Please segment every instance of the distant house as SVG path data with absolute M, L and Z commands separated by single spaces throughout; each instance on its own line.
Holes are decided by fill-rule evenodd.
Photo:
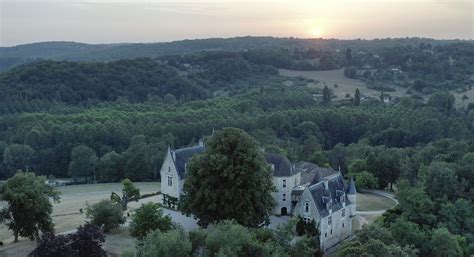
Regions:
M 392 97 L 389 95 L 385 94 L 382 99 L 383 103 L 388 103 L 392 102 Z
M 353 179 L 346 188 L 341 172 L 330 168 L 324 168 L 308 162 L 291 163 L 289 159 L 284 155 L 272 153 L 265 153 L 265 159 L 273 173 L 273 182 L 277 191 L 272 193 L 276 203 L 273 213 L 277 215 L 286 215 L 301 216 L 307 223 L 314 219 L 320 231 L 320 244 L 323 250 L 328 249 L 351 235 L 352 229 L 352 221 L 356 207 L 356 191 Z M 163 205 L 173 208 L 177 208 L 186 175 L 188 161 L 196 154 L 202 153 L 205 149 L 205 145 L 201 142 L 196 146 L 173 150 L 168 149 L 166 156 L 160 171 L 162 187 Z

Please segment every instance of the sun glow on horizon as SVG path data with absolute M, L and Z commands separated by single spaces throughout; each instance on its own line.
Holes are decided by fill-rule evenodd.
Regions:
M 322 28 L 321 27 L 317 27 L 315 28 L 311 31 L 311 35 L 314 37 L 318 38 L 323 36 L 324 32 Z

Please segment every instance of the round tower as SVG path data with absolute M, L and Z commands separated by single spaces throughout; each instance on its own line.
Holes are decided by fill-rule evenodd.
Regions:
M 357 193 L 355 184 L 352 176 L 351 176 L 348 187 L 346 191 L 347 197 L 349 200 L 351 205 L 350 208 L 351 212 L 351 216 L 354 216 L 356 213 L 356 195 Z

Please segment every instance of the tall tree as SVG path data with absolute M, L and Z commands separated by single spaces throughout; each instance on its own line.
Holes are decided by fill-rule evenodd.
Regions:
M 165 232 L 172 229 L 173 225 L 170 216 L 163 216 L 163 210 L 161 209 L 159 204 L 150 202 L 149 203 L 143 204 L 135 212 L 132 218 L 132 222 L 130 224 L 130 232 L 132 236 L 140 240 L 144 238 L 147 234 L 154 230 L 159 230 Z
M 356 88 L 354 96 L 354 106 L 359 106 L 361 101 L 361 99 L 360 92 L 358 88 Z
M 348 49 L 346 49 L 345 53 L 345 57 L 348 64 L 351 64 L 352 62 L 352 51 L 349 47 Z
M 150 156 L 147 143 L 146 144 L 145 136 L 141 135 L 137 135 L 132 138 L 131 142 L 129 147 L 125 153 L 126 162 L 125 169 L 125 177 L 126 177 L 134 181 L 152 180 L 153 176 L 152 168 L 150 162 Z
M 199 219 L 199 224 L 205 227 L 210 223 L 228 219 L 233 219 L 245 226 L 257 227 L 268 221 L 269 215 L 275 203 L 271 194 L 274 190 L 271 171 L 264 158 L 255 140 L 242 130 L 234 128 L 226 128 L 216 133 L 206 144 L 205 152 L 192 158 L 188 166 L 187 176 L 183 188 L 182 208 L 185 213 L 192 214 Z
M 330 89 L 326 86 L 323 88 L 322 95 L 323 103 L 326 104 L 330 103 L 331 101 L 331 93 Z
M 71 152 L 71 161 L 69 164 L 68 174 L 74 178 L 74 180 L 78 180 L 78 178 L 83 178 L 88 182 L 94 174 L 95 170 L 95 166 L 96 166 L 98 159 L 94 150 L 84 145 L 79 145 L 81 146 L 74 147 Z
M 436 108 L 441 111 L 446 113 L 450 113 L 453 109 L 454 108 L 455 98 L 452 94 L 441 92 L 437 92 L 430 97 L 427 103 L 430 106 Z
M 3 163 L 7 172 L 7 177 L 11 176 L 18 170 L 29 171 L 31 168 L 34 156 L 34 150 L 28 145 L 13 144 L 8 146 L 4 149 L 3 156 Z
M 56 201 L 59 201 L 59 192 L 51 186 L 47 185 L 45 177 L 36 177 L 33 173 L 25 172 L 19 172 L 13 177 L 7 180 L 2 189 L 2 199 L 7 202 L 7 206 L 0 211 L 0 223 L 5 223 L 8 228 L 13 231 L 16 243 L 19 236 L 23 237 L 27 237 L 31 239 L 38 238 L 39 232 L 52 232 L 54 225 L 51 218 L 52 206 L 49 197 Z
M 100 182 L 112 182 L 119 181 L 123 176 L 123 167 L 124 165 L 123 160 L 124 158 L 119 154 L 114 151 L 107 153 L 101 157 L 97 165 L 97 180 Z

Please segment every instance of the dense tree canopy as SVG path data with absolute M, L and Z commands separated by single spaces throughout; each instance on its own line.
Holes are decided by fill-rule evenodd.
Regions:
M 233 128 L 224 128 L 213 135 L 206 143 L 206 148 L 205 152 L 192 158 L 189 164 L 186 178 L 183 188 L 183 198 L 181 207 L 184 212 L 195 216 L 200 224 L 206 228 L 208 224 L 232 218 L 242 225 L 254 227 L 264 224 L 267 220 L 274 205 L 274 200 L 271 194 L 274 189 L 271 171 L 267 165 L 256 141 L 242 130 Z

